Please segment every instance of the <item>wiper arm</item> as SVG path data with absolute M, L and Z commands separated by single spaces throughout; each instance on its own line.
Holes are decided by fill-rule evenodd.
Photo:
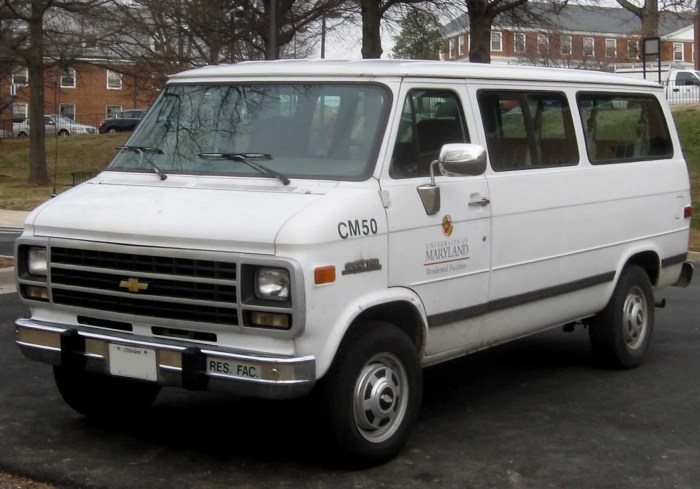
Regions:
M 279 179 L 285 186 L 290 184 L 289 178 L 262 164 L 250 160 L 253 159 L 271 159 L 272 155 L 265 153 L 200 153 L 198 156 L 205 159 L 226 159 L 234 161 L 238 161 L 243 163 L 263 174 Z
M 145 154 L 165 154 L 162 150 L 157 148 L 141 146 L 133 146 L 130 145 L 126 146 L 117 146 L 116 149 L 123 150 L 128 150 L 133 151 L 138 153 L 140 157 L 140 164 L 144 161 Z M 167 179 L 167 175 L 155 164 L 149 159 L 145 157 L 145 160 L 157 175 L 160 177 L 161 181 Z

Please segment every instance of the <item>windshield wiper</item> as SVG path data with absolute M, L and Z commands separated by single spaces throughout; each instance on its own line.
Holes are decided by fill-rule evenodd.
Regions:
M 153 170 L 160 178 L 162 180 L 166 180 L 167 176 L 161 169 L 148 158 L 144 158 L 145 154 L 165 154 L 162 150 L 157 148 L 141 146 L 133 146 L 130 145 L 126 146 L 117 146 L 116 149 L 123 150 L 128 150 L 133 151 L 138 153 L 140 157 L 140 164 L 145 160 Z
M 238 161 L 243 163 L 263 174 L 279 179 L 285 186 L 290 184 L 289 178 L 262 164 L 250 160 L 253 159 L 272 159 L 272 155 L 265 153 L 200 153 L 198 156 L 205 159 L 226 159 L 234 161 Z

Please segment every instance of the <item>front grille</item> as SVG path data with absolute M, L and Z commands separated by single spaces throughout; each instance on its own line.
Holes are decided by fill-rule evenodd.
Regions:
M 157 273 L 169 275 L 178 275 L 190 277 L 213 278 L 227 280 L 236 280 L 236 263 L 211 261 L 212 260 L 189 259 L 167 256 L 155 256 L 125 253 L 100 250 L 92 250 L 55 247 L 51 249 L 51 258 L 52 264 L 58 264 L 77 265 L 86 267 L 149 273 Z
M 236 277 L 237 263 L 231 262 L 134 253 L 129 253 L 126 247 L 118 251 L 53 247 L 51 251 L 51 277 L 52 299 L 55 304 L 147 317 L 238 326 L 237 282 Z

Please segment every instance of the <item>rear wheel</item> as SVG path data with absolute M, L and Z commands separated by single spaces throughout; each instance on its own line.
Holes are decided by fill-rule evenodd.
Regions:
M 422 393 L 422 371 L 415 347 L 406 334 L 391 324 L 376 321 L 372 321 L 354 331 L 345 339 L 323 384 L 323 405 L 332 438 L 344 463 L 354 466 L 372 465 L 389 460 L 398 453 L 408 437 L 418 415 Z
M 634 368 L 643 363 L 652 337 L 654 321 L 654 303 L 653 292 L 650 280 L 645 270 L 635 264 L 625 268 L 622 272 L 612 296 L 606 308 L 591 321 L 589 335 L 594 354 L 607 365 L 617 368 Z
M 121 418 L 135 414 L 148 408 L 158 395 L 161 385 L 124 378 L 97 374 L 56 366 L 54 370 L 55 381 L 59 391 L 66 403 L 77 412 L 91 418 L 106 419 Z
M 65 136 L 69 136 L 69 134 L 68 130 L 64 129 L 62 129 L 58 132 L 58 136 L 62 136 L 61 137 Z

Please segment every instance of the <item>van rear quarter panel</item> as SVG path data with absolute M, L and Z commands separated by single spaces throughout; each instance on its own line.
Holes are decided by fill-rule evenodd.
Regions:
M 541 291 L 549 299 L 537 309 L 515 307 L 486 319 L 490 324 L 486 329 L 496 342 L 500 337 L 523 334 L 530 330 L 589 316 L 603 309 L 612 293 L 617 276 L 631 256 L 644 251 L 653 251 L 660 260 L 684 253 L 688 243 L 688 222 L 678 218 L 684 203 L 690 202 L 682 183 L 685 178 L 683 162 L 666 160 L 601 166 L 582 165 L 559 171 L 527 172 L 494 175 L 489 180 L 493 214 L 492 229 L 492 269 L 489 297 L 491 303 Z M 568 286 L 574 292 L 562 293 Z
M 487 178 L 492 209 L 492 247 L 489 304 L 503 304 L 485 318 L 483 345 L 495 343 L 541 329 L 592 315 L 604 308 L 611 295 L 618 275 L 630 257 L 637 253 L 651 251 L 657 254 L 659 261 L 687 252 L 689 221 L 682 218 L 683 207 L 690 204 L 689 185 L 686 167 L 672 120 L 668 122 L 674 146 L 674 158 L 601 165 L 593 165 L 588 162 L 582 129 L 576 106 L 575 89 L 558 90 L 554 85 L 552 91 L 568 92 L 579 148 L 579 165 L 567 167 L 494 172 L 487 169 Z M 667 285 L 675 279 L 666 274 L 659 285 Z M 480 125 L 481 143 L 485 145 L 485 135 Z M 500 88 L 521 89 L 529 87 L 520 85 Z M 522 299 L 533 296 L 535 302 Z M 670 111 L 663 111 L 670 120 Z

